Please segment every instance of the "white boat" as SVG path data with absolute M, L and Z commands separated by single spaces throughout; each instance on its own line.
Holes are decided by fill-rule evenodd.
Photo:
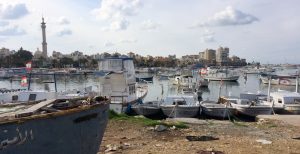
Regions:
M 208 76 L 204 77 L 206 80 L 211 81 L 236 81 L 240 78 L 239 77 L 238 75 L 234 76 L 219 76 L 215 75 L 217 76 Z
M 189 95 L 178 95 L 174 96 L 167 96 L 163 101 L 160 106 L 163 112 L 166 117 L 175 118 L 183 117 L 187 118 L 196 117 L 199 113 L 200 105 L 195 96 Z
M 234 73 L 229 71 L 230 70 L 224 69 L 226 70 L 216 70 L 208 69 L 208 74 L 203 78 L 209 81 L 237 81 L 239 79 L 239 75 L 235 75 Z
M 235 113 L 252 117 L 258 116 L 256 115 L 269 115 L 273 113 L 273 106 L 270 104 L 266 104 L 249 100 L 250 99 L 232 98 L 226 98 L 226 101 L 229 102 L 232 107 L 235 108 L 237 112 Z
M 279 91 L 277 92 L 272 92 L 270 93 L 271 99 L 270 101 L 265 101 L 265 103 L 273 104 L 274 107 L 281 107 L 284 109 L 282 110 L 278 110 L 277 113 L 290 114 L 300 114 L 300 94 L 295 92 L 283 91 Z
M 200 107 L 201 105 L 200 111 L 200 115 L 203 114 L 213 118 L 222 119 L 227 119 L 231 117 L 235 112 L 235 109 L 229 105 L 225 104 L 221 104 L 214 101 L 211 101 L 208 100 L 200 102 Z
M 105 74 L 100 79 L 99 87 L 100 87 L 99 93 L 103 96 L 108 96 L 111 100 L 110 108 L 118 113 L 124 112 L 128 104 L 134 104 L 137 100 L 142 99 L 147 95 L 148 89 L 147 85 L 140 85 L 136 84 L 136 79 L 134 66 L 132 58 L 124 57 L 113 57 L 109 58 L 99 59 L 99 70 L 98 74 Z
M 272 78 L 270 79 L 271 85 L 278 85 L 291 86 L 295 86 L 297 81 L 296 82 L 297 78 L 296 76 L 288 76 L 272 75 L 271 76 L 265 75 L 261 75 L 260 78 L 263 84 L 268 84 L 269 82 L 269 78 Z

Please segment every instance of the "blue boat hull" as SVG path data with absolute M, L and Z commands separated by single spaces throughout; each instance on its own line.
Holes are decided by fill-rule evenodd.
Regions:
M 0 125 L 0 153 L 3 154 L 95 154 L 98 152 L 107 123 L 108 119 L 108 112 L 109 104 L 98 104 L 90 107 L 82 107 L 79 109 L 73 109 L 66 111 L 32 116 L 28 117 L 20 118 L 14 121 L 2 122 Z

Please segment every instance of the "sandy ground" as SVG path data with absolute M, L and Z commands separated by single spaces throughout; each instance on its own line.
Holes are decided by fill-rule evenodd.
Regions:
M 169 154 L 173 153 L 180 154 L 187 154 L 200 153 L 201 150 L 210 151 L 220 151 L 227 154 L 300 154 L 300 127 L 285 124 L 279 121 L 271 120 L 262 120 L 258 122 L 243 122 L 233 123 L 228 121 L 208 120 L 199 120 L 199 122 L 192 124 L 188 124 L 189 128 L 185 129 L 167 129 L 166 131 L 158 132 L 151 127 L 140 124 L 127 121 L 115 120 L 110 120 L 103 139 L 99 154 L 104 153 L 141 154 Z M 219 138 L 218 140 L 206 141 L 188 141 L 185 136 L 201 136 L 204 135 Z M 268 144 L 263 144 L 256 141 L 261 139 L 270 143 Z

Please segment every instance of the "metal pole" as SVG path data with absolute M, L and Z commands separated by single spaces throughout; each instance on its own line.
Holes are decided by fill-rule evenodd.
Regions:
M 29 75 L 28 88 L 28 92 L 30 90 L 31 82 L 31 73 L 30 71 Z
M 299 84 L 298 81 L 299 75 L 297 73 L 296 80 L 296 93 L 298 93 L 298 88 Z
M 271 81 L 271 76 L 269 76 L 268 79 L 268 92 L 267 101 L 270 102 L 270 95 Z
M 54 72 L 54 80 L 55 88 L 55 92 L 57 92 L 57 88 L 56 79 L 56 74 Z

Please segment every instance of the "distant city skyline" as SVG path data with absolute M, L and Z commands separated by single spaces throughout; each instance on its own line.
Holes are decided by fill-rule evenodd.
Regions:
M 58 1 L 42 0 L 32 0 L 28 1 L 20 0 L 1 0 L 0 5 L 0 48 L 4 47 L 13 50 L 18 50 L 21 46 L 25 49 L 35 52 L 37 48 L 42 49 L 41 22 L 42 15 L 47 25 L 48 56 L 55 50 L 65 54 L 78 50 L 89 55 L 101 52 L 118 52 L 124 54 L 131 52 L 142 55 L 165 56 L 176 54 L 178 58 L 184 55 L 198 54 L 208 48 L 216 49 L 220 46 L 230 47 L 230 54 L 245 58 L 248 62 L 257 61 L 264 63 L 299 63 L 300 35 L 299 29 L 300 21 L 298 10 L 300 10 L 300 1 L 294 0 L 281 1 L 267 0 L 256 1 L 246 0 L 242 1 L 236 0 L 208 0 L 204 1 L 192 0 L 187 1 L 171 0 L 86 0 L 62 0 Z

